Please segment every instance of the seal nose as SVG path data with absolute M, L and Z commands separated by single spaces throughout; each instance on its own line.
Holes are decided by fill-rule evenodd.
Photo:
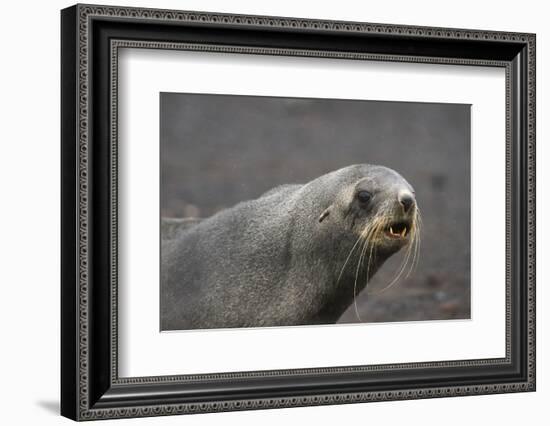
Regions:
M 405 213 L 409 211 L 409 209 L 413 206 L 414 202 L 414 199 L 411 193 L 407 192 L 402 192 L 398 195 L 398 199 L 400 203 L 403 207 Z

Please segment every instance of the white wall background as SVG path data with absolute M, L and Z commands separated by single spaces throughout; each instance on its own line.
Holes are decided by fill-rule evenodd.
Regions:
M 2 54 L 0 86 L 0 192 L 2 201 L 0 209 L 0 394 L 2 424 L 69 424 L 68 420 L 58 416 L 59 392 L 59 167 L 59 10 L 73 3 L 54 0 L 46 2 L 31 1 L 3 3 L 1 32 Z M 544 167 L 550 158 L 550 150 L 547 144 L 550 128 L 545 119 L 550 113 L 548 82 L 550 71 L 550 34 L 544 2 L 532 0 L 519 2 L 506 0 L 485 2 L 466 0 L 450 3 L 426 0 L 381 2 L 272 0 L 260 2 L 241 0 L 210 0 L 114 1 L 103 0 L 105 4 L 333 19 L 420 25 L 533 32 L 537 33 L 538 179 L 538 329 L 538 389 L 536 393 L 348 405 L 147 419 L 117 420 L 122 424 L 173 424 L 208 425 L 221 423 L 245 425 L 314 422 L 319 425 L 358 424 L 461 425 L 487 420 L 494 424 L 515 425 L 530 421 L 540 425 L 548 415 L 547 405 L 550 400 L 550 316 L 546 310 L 550 303 L 550 293 L 546 287 L 550 277 L 548 231 L 544 224 L 550 208 L 545 189 L 550 185 L 550 168 Z

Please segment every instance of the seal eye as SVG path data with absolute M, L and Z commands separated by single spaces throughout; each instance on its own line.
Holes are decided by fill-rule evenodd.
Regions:
M 372 196 L 370 192 L 366 191 L 359 191 L 357 194 L 357 196 L 358 200 L 362 203 L 366 203 L 370 200 Z

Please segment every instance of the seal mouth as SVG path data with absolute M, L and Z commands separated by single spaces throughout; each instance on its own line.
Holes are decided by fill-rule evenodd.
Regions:
M 385 228 L 385 233 L 389 238 L 396 239 L 406 239 L 410 232 L 410 224 L 406 222 L 400 221 L 402 222 L 396 222 L 392 223 Z

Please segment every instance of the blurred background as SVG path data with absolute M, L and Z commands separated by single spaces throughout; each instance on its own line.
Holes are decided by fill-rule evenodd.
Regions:
M 330 171 L 356 163 L 380 164 L 396 170 L 414 187 L 423 218 L 419 264 L 412 274 L 386 291 L 380 292 L 393 279 L 404 254 L 399 253 L 388 260 L 357 299 L 358 310 L 364 322 L 381 322 L 470 318 L 470 105 L 318 99 L 281 98 L 249 96 L 160 93 L 161 184 L 161 217 L 206 217 L 241 201 L 251 199 L 278 185 L 288 183 L 304 183 Z M 339 322 L 357 322 L 353 307 L 349 308 Z

